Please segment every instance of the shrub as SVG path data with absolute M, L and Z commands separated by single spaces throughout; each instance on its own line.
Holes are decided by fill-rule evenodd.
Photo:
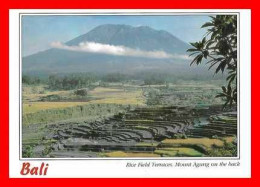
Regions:
M 61 96 L 54 94 L 52 95 L 45 96 L 40 98 L 41 101 L 59 101 L 63 98 Z
M 52 149 L 50 146 L 46 145 L 43 151 L 42 150 L 42 155 L 45 156 L 47 156 L 51 153 Z
M 224 146 L 220 148 L 213 148 L 213 149 L 208 151 L 208 155 L 212 157 L 236 157 L 237 155 L 237 145 L 235 144 L 224 141 Z
M 87 89 L 79 89 L 75 91 L 74 94 L 80 96 L 86 96 L 87 94 Z
M 23 148 L 22 153 L 22 157 L 26 158 L 30 158 L 33 157 L 33 150 L 32 146 L 28 145 L 27 145 Z

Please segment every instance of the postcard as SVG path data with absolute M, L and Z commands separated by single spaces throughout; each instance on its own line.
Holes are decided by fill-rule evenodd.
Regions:
M 10 176 L 21 178 L 48 178 L 57 177 L 61 178 L 118 177 L 160 177 L 192 177 L 250 177 L 251 161 L 250 83 L 251 26 L 249 10 L 148 10 L 40 10 L 14 10 L 10 11 Z

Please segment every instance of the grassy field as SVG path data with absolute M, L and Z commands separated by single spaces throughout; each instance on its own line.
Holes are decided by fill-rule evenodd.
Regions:
M 224 142 L 219 139 L 201 138 L 189 138 L 185 139 L 166 139 L 162 141 L 162 144 L 166 146 L 170 146 L 185 145 L 201 145 L 207 148 L 211 148 L 213 146 L 222 147 L 224 144 Z
M 98 87 L 88 93 L 94 98 L 96 98 L 96 99 L 89 102 L 89 103 L 96 104 L 119 104 L 138 105 L 144 105 L 145 103 L 145 99 L 143 95 L 142 96 L 142 91 L 141 89 L 125 90 L 122 88 L 110 88 Z
M 160 157 L 160 155 L 152 153 L 148 153 L 136 152 L 129 152 L 117 151 L 113 151 L 115 152 L 101 153 L 100 152 L 100 156 L 103 157 Z
M 129 106 L 140 106 L 145 105 L 145 99 L 142 94 L 142 90 L 137 88 L 133 89 L 125 89 L 118 85 L 113 85 L 113 88 L 101 87 L 97 87 L 89 91 L 86 97 L 76 97 L 73 90 L 63 91 L 51 91 L 46 89 L 47 86 L 41 85 L 39 86 L 25 86 L 23 89 L 23 124 L 26 125 L 38 123 L 48 123 L 61 121 L 69 119 L 85 118 L 83 119 L 87 120 L 91 120 L 104 117 L 110 116 L 124 110 L 125 107 Z M 42 97 L 50 96 L 57 95 L 64 98 L 69 98 L 70 100 L 54 101 L 41 101 Z M 75 98 L 75 101 L 71 100 L 71 98 Z
M 102 157 L 202 157 L 207 155 L 207 154 L 211 155 L 212 156 L 219 154 L 227 154 L 227 150 L 225 150 L 225 144 L 229 144 L 234 141 L 235 137 L 226 137 L 221 139 L 211 138 L 213 139 L 207 138 L 198 138 L 176 139 L 166 139 L 164 140 L 160 143 L 151 143 L 141 142 L 136 145 L 137 146 L 150 146 L 155 147 L 155 150 L 150 153 L 134 152 L 115 151 L 104 153 L 100 153 L 101 158 Z M 202 149 L 205 148 L 204 152 Z
M 35 102 L 31 103 L 24 103 L 23 106 L 23 112 L 24 116 L 26 114 L 34 113 L 45 110 L 54 109 L 62 109 L 72 107 L 86 105 L 89 103 L 87 102 Z
M 53 102 L 39 101 L 40 97 L 51 95 L 58 95 L 66 97 L 73 95 L 73 91 L 46 91 L 43 95 L 38 92 L 42 92 L 43 86 L 28 87 L 27 86 L 23 93 L 23 115 L 27 114 L 34 113 L 44 110 L 55 109 L 62 109 L 66 108 L 79 106 L 91 104 L 111 104 L 134 105 L 144 105 L 145 100 L 140 89 L 132 90 L 125 91 L 124 89 L 120 88 L 110 88 L 98 87 L 93 90 L 89 91 L 88 96 L 90 98 L 88 102 L 83 99 L 81 101 L 65 101 Z M 34 92 L 32 90 L 38 90 Z
M 112 116 L 116 114 L 124 111 L 126 107 L 129 107 L 126 105 L 110 104 L 86 104 L 88 105 L 70 107 L 54 109 L 39 110 L 39 111 L 31 113 L 23 114 L 23 125 L 27 125 L 43 123 L 49 124 L 47 123 L 61 122 L 67 120 L 73 120 L 78 119 L 78 121 L 87 121 L 85 120 L 91 121 L 105 118 L 106 117 Z
M 65 96 L 69 97 L 69 96 L 73 95 L 73 91 L 66 91 L 62 90 L 56 91 L 49 90 L 47 89 L 47 85 L 23 85 L 22 92 L 22 97 L 23 103 L 29 103 L 39 101 L 41 97 L 42 97 L 50 95 L 56 95 Z
M 204 155 L 200 152 L 195 150 L 195 149 L 183 147 L 180 147 L 176 148 L 166 148 L 154 150 L 156 151 L 153 153 L 161 155 L 163 157 L 175 157 L 179 156 L 196 157 L 200 157 Z
M 166 139 L 161 142 L 161 147 L 164 147 L 161 149 L 155 151 L 158 153 L 162 153 L 162 154 L 175 156 L 177 155 L 192 156 L 203 156 L 204 154 L 212 156 L 223 156 L 232 155 L 232 152 L 235 147 L 232 142 L 237 138 L 233 136 L 232 137 L 216 138 L 197 138 L 175 139 Z M 181 148 L 185 148 L 185 149 L 178 150 L 176 154 L 176 150 L 180 149 Z

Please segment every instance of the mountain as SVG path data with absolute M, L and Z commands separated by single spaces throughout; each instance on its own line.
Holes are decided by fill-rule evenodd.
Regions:
M 191 73 L 191 67 L 188 65 L 190 60 L 179 58 L 148 58 L 145 56 L 132 56 L 116 55 L 70 50 L 56 48 L 52 48 L 47 50 L 22 58 L 22 67 L 24 73 L 36 72 L 55 73 L 86 72 L 94 72 L 109 73 L 114 72 L 129 73 L 133 73 L 145 71 L 151 71 L 170 72 L 178 74 Z M 66 46 L 70 47 L 77 46 L 83 42 L 92 42 L 117 46 L 122 46 L 140 51 L 163 51 L 168 54 L 177 55 L 186 55 L 186 51 L 189 45 L 166 31 L 160 30 L 156 30 L 146 26 L 135 27 L 127 25 L 116 25 L 108 24 L 106 25 L 101 25 L 86 33 L 65 43 Z M 199 68 L 193 68 L 195 74 L 202 70 Z
M 89 32 L 74 39 L 65 44 L 72 45 L 77 45 L 83 41 L 89 41 L 113 45 L 121 45 L 132 48 L 136 48 L 147 51 L 162 50 L 166 52 L 173 53 L 184 53 L 189 46 L 184 42 L 174 36 L 168 32 L 162 30 L 158 31 L 151 28 L 147 26 L 134 27 L 127 25 L 115 25 L 110 24 L 106 25 L 102 25 L 95 28 Z

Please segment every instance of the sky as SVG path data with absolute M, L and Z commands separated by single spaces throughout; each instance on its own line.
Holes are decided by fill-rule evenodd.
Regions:
M 78 16 L 69 16 L 61 15 L 63 16 L 45 15 L 23 15 L 22 20 L 22 56 L 27 56 L 51 48 L 51 44 L 58 41 L 63 43 L 88 32 L 97 26 L 104 24 L 125 24 L 133 26 L 148 26 L 157 30 L 164 30 L 169 32 L 180 39 L 188 43 L 200 40 L 202 39 L 206 31 L 205 29 L 201 29 L 201 25 L 210 20 L 209 16 L 194 15 L 190 16 L 121 16 L 123 15 L 111 16 L 107 15 L 103 16 L 92 15 Z

